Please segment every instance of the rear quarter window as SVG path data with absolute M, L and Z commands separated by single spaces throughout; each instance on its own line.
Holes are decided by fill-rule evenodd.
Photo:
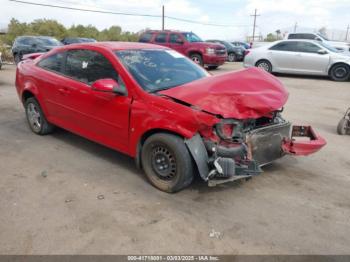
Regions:
M 45 58 L 42 60 L 37 64 L 39 67 L 44 69 L 47 70 L 55 72 L 61 72 L 63 63 L 64 53 L 57 53 L 55 54 Z

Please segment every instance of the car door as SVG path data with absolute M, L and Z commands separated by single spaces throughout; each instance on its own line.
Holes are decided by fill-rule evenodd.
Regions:
M 92 83 L 100 79 L 113 79 L 119 83 L 121 88 L 126 88 L 124 82 L 110 60 L 104 55 L 97 51 L 81 49 L 67 51 L 64 72 L 67 80 L 59 86 L 58 91 L 61 98 L 59 102 L 63 105 L 64 115 L 67 126 L 67 128 L 84 136 L 92 140 L 124 152 L 128 151 L 129 118 L 129 114 L 131 103 L 131 95 L 122 96 L 114 93 L 98 92 L 91 89 Z
M 301 73 L 312 74 L 326 74 L 327 72 L 328 66 L 330 62 L 330 56 L 327 50 L 312 42 L 300 41 L 297 45 L 297 50 L 299 54 L 299 58 L 297 66 L 297 71 L 298 69 Z M 324 52 L 320 52 L 321 49 Z
M 296 52 L 297 42 L 298 41 L 282 41 L 271 47 L 267 50 L 267 56 L 272 64 L 273 70 L 273 71 L 278 72 L 285 72 L 285 73 L 297 71 L 295 69 L 296 65 L 298 62 L 298 53 Z
M 154 43 L 158 45 L 167 46 L 168 46 L 168 33 L 158 33 L 155 37 L 154 39 Z
M 175 33 L 171 33 L 169 36 L 169 47 L 177 51 L 178 52 L 183 54 L 186 55 L 186 43 L 184 38 L 181 34 Z

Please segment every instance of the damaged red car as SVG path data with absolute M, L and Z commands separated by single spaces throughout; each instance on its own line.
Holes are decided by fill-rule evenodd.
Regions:
M 173 50 L 151 44 L 106 42 L 71 45 L 57 48 L 45 54 L 34 54 L 18 65 L 16 76 L 16 86 L 20 99 L 24 105 L 29 126 L 35 134 L 45 135 L 51 132 L 58 126 L 135 158 L 138 166 L 142 168 L 151 183 L 159 189 L 168 192 L 176 192 L 188 186 L 196 173 L 211 186 L 260 174 L 262 166 L 288 154 L 297 155 L 310 155 L 318 150 L 327 143 L 309 126 L 294 126 L 282 117 L 281 113 L 288 97 L 288 93 L 279 80 L 273 76 L 259 69 L 254 68 L 213 76 L 187 58 Z

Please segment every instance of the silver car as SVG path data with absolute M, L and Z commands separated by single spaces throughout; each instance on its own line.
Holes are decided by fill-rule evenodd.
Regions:
M 281 41 L 277 41 L 265 46 L 249 50 L 244 59 L 244 67 L 251 67 L 255 66 L 261 68 L 266 71 L 271 72 L 310 75 L 320 75 L 329 76 L 332 80 L 339 81 L 347 81 L 350 77 L 350 52 L 342 52 L 321 42 L 309 40 L 283 40 Z

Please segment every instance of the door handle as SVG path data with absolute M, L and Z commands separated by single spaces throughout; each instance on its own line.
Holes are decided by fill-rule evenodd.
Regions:
M 66 88 L 60 88 L 59 87 L 58 92 L 63 95 L 67 95 L 71 92 Z

